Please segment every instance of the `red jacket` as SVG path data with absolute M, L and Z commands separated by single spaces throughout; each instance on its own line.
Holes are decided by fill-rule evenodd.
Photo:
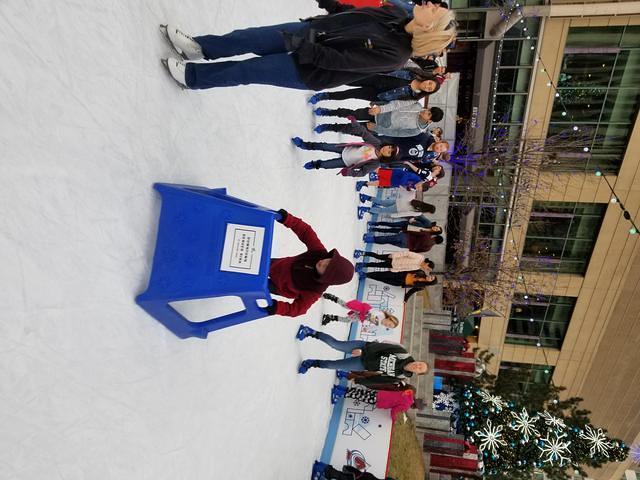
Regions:
M 326 285 L 319 284 L 319 288 L 314 290 L 301 290 L 296 287 L 292 275 L 292 267 L 298 256 L 272 259 L 269 273 L 269 277 L 275 287 L 277 294 L 295 300 L 290 303 L 278 301 L 274 301 L 276 315 L 295 317 L 304 314 L 319 299 L 328 286 L 346 283 L 351 280 L 353 273 L 353 266 L 333 250 L 334 254 L 332 262 L 321 279 L 326 279 Z M 306 246 L 308 251 L 324 253 L 330 255 L 311 227 L 299 218 L 288 213 L 283 224 L 292 230 Z
M 414 403 L 414 396 L 412 390 L 408 389 L 401 391 L 391 391 L 381 390 L 377 392 L 377 397 L 376 408 L 391 409 L 391 419 L 395 422 L 396 418 L 399 413 L 407 411 Z

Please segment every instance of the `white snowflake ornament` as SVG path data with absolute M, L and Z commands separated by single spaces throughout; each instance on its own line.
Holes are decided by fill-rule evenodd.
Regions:
M 480 451 L 490 450 L 493 456 L 497 455 L 499 446 L 506 446 L 507 444 L 502 435 L 503 425 L 493 427 L 491 420 L 488 419 L 485 430 L 478 430 L 473 433 L 480 439 L 480 444 L 478 447 Z
M 609 454 L 608 451 L 613 448 L 613 445 L 611 444 L 601 428 L 596 430 L 589 425 L 586 425 L 585 430 L 580 432 L 579 437 L 587 441 L 587 442 L 590 447 L 590 454 L 593 455 L 597 453 L 609 458 Z
M 537 446 L 540 451 L 540 457 L 543 463 L 548 463 L 552 465 L 556 463 L 562 466 L 566 463 L 570 462 L 570 451 L 569 449 L 570 441 L 563 441 L 563 439 L 567 437 L 567 433 L 554 432 L 555 438 L 550 438 L 551 433 L 547 433 L 546 438 L 539 441 Z
M 478 394 L 481 398 L 483 403 L 487 403 L 495 407 L 499 411 L 508 404 L 502 400 L 502 398 L 498 396 L 492 395 L 483 390 L 479 390 Z
M 530 417 L 528 412 L 523 407 L 521 413 L 511 412 L 511 414 L 514 418 L 511 425 L 511 428 L 516 431 L 521 432 L 524 438 L 525 443 L 529 441 L 529 438 L 535 436 L 539 436 L 539 431 L 535 428 L 535 424 L 539 417 L 539 416 Z
M 552 415 L 547 411 L 543 411 L 540 415 L 544 420 L 546 425 L 549 426 L 560 429 L 562 429 L 566 428 L 566 425 L 563 420 L 556 417 Z

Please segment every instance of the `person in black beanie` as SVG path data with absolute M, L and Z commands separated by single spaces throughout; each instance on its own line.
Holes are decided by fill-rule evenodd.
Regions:
M 320 298 L 322 294 L 329 286 L 347 283 L 351 280 L 354 274 L 354 267 L 350 261 L 340 255 L 336 249 L 328 251 L 319 239 L 313 229 L 305 222 L 284 210 L 280 210 L 278 221 L 288 228 L 292 230 L 307 247 L 307 251 L 296 256 L 272 259 L 269 272 L 269 290 L 274 294 L 293 299 L 292 303 L 276 301 L 264 310 L 270 315 L 297 316 L 305 313 Z

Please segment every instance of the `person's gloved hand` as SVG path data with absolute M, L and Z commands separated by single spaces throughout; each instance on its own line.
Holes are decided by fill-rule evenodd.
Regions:
M 283 209 L 280 209 L 276 212 L 280 215 L 279 216 L 276 220 L 280 223 L 284 223 L 288 215 L 288 213 L 287 211 Z
M 276 303 L 274 302 L 273 304 L 263 308 L 263 309 L 266 313 L 267 316 L 275 315 L 276 313 Z
M 301 46 L 304 41 L 304 37 L 299 36 L 286 31 L 282 31 L 281 33 L 283 37 L 285 47 L 287 51 L 295 51 Z

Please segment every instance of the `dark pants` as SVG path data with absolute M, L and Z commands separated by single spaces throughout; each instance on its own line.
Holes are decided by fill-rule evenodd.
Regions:
M 378 94 L 380 93 L 380 89 L 370 86 L 362 86 L 364 87 L 352 88 L 335 92 L 323 92 L 323 98 L 330 100 L 360 99 L 370 101 L 374 101 L 378 100 Z
M 372 257 L 381 261 L 379 262 L 367 262 L 360 264 L 364 267 L 371 268 L 391 268 L 392 264 L 392 260 L 389 254 L 380 254 L 373 252 L 366 251 L 363 256 L 368 257 Z
M 342 152 L 347 145 L 345 144 L 341 144 L 321 142 L 303 142 L 301 148 L 305 150 L 316 150 L 325 151 L 342 154 Z M 330 169 L 347 167 L 341 156 L 333 159 L 321 160 L 320 159 L 319 168 Z
M 405 280 L 407 272 L 369 272 L 371 273 L 366 273 L 366 277 L 372 279 L 385 283 L 389 285 L 403 287 L 405 286 Z
M 307 86 L 302 82 L 295 62 L 285 47 L 282 31 L 293 33 L 304 33 L 308 26 L 304 21 L 277 25 L 237 30 L 224 35 L 207 35 L 193 38 L 201 47 L 205 58 L 210 60 L 249 53 L 260 55 L 246 60 L 202 63 L 187 62 L 185 79 L 188 87 L 192 89 L 202 89 L 252 84 L 260 84 L 307 90 Z
M 375 116 L 368 114 L 369 107 L 354 110 L 345 108 L 331 109 L 325 109 L 325 115 L 330 115 L 347 118 L 351 116 L 355 117 L 358 121 L 363 122 L 375 122 Z

